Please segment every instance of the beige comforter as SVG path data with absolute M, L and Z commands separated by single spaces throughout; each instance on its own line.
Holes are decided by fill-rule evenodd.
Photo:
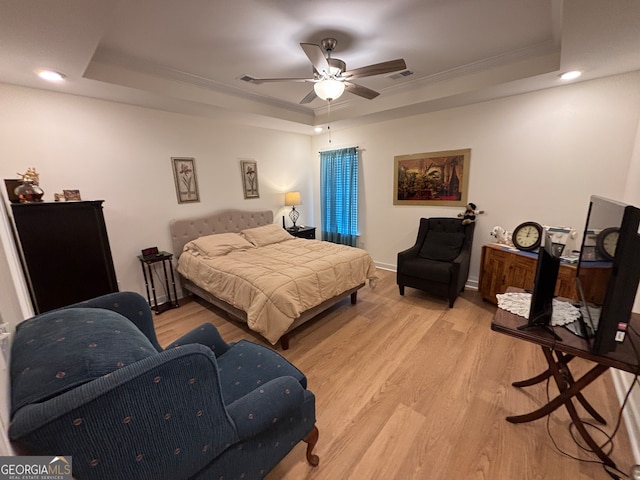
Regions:
M 198 286 L 224 301 L 246 312 L 248 326 L 275 344 L 302 312 L 369 280 L 371 287 L 375 286 L 376 268 L 370 255 L 364 250 L 323 241 L 295 238 L 258 248 L 235 249 L 223 255 L 209 256 L 185 248 L 179 259 L 177 271 Z

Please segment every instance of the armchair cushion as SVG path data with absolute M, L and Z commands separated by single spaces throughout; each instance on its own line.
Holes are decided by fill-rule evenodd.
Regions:
M 125 317 L 112 311 L 92 308 L 75 308 L 50 312 L 18 325 L 12 347 L 11 376 L 13 380 L 11 392 L 12 398 L 12 413 L 29 404 L 39 403 L 113 371 L 157 353 L 156 349 L 142 332 Z
M 441 261 L 431 260 L 418 257 L 407 259 L 403 266 L 403 274 L 405 275 L 417 277 L 428 281 L 447 284 L 451 280 L 452 274 L 452 263 Z
M 462 248 L 465 238 L 464 232 L 458 232 L 452 233 L 437 231 L 430 231 L 427 235 L 419 254 L 420 257 L 431 260 L 450 262 L 458 256 Z

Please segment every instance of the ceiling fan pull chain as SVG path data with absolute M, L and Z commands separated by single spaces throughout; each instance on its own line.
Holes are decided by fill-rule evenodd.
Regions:
M 330 118 L 331 104 L 331 100 L 328 100 L 328 123 L 327 127 L 329 136 L 329 143 L 332 143 L 331 135 Z

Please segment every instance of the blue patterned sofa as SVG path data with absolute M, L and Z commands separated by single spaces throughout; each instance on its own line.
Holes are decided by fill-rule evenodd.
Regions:
M 278 353 L 247 341 L 227 344 L 212 324 L 203 324 L 163 350 L 157 342 L 151 312 L 144 298 L 134 292 L 119 292 L 36 316 L 19 324 L 13 340 L 10 365 L 12 406 L 9 436 L 18 454 L 72 456 L 74 479 L 251 479 L 262 478 L 301 440 L 307 442 L 307 459 L 313 467 L 319 463 L 312 451 L 319 435 L 315 423 L 315 397 L 306 387 L 306 376 Z

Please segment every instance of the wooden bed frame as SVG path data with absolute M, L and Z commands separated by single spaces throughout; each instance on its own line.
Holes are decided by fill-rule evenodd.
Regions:
M 261 226 L 273 223 L 273 211 L 257 211 L 253 212 L 237 210 L 225 210 L 203 216 L 170 221 L 170 228 L 174 254 L 177 260 L 181 254 L 186 243 L 201 236 L 223 233 L 237 233 L 244 229 Z M 355 304 L 357 300 L 357 291 L 366 284 L 362 283 L 302 313 L 292 324 L 284 335 L 279 339 L 283 350 L 287 350 L 289 346 L 289 333 L 296 328 L 342 300 L 347 296 L 351 296 L 351 304 Z M 246 324 L 247 320 L 246 312 L 218 298 L 213 294 L 199 287 L 178 274 L 183 292 L 189 292 L 201 298 L 223 310 L 233 319 Z

